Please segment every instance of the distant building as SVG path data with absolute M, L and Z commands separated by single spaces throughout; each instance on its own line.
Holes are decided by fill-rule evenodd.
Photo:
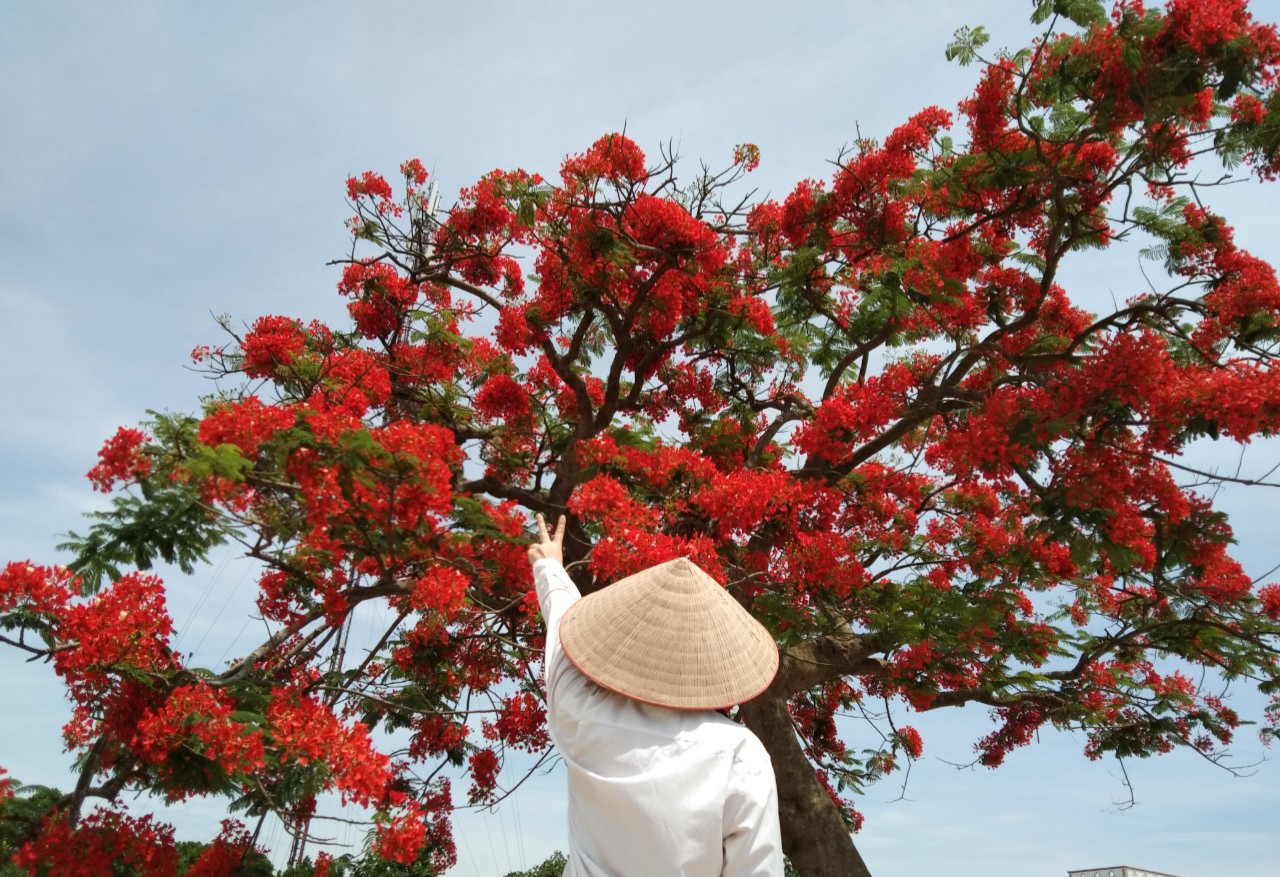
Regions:
M 1114 866 L 1101 868 L 1068 871 L 1068 877 L 1176 877 L 1178 876 L 1152 870 L 1125 866 Z

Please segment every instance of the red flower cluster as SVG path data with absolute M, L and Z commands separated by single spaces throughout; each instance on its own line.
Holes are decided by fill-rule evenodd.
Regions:
M 1192 338 L 1201 348 L 1211 348 L 1227 338 L 1248 337 L 1250 333 L 1280 325 L 1280 286 L 1274 268 L 1264 261 L 1236 247 L 1232 229 L 1219 218 L 1206 213 L 1194 205 L 1188 205 L 1184 213 L 1188 226 L 1198 232 L 1199 239 L 1183 242 L 1178 255 L 1185 261 L 1179 272 L 1186 276 L 1208 282 L 1210 291 L 1203 297 L 1207 312 Z
M 923 749 L 923 742 L 921 736 L 917 730 L 910 726 L 904 726 L 897 730 L 896 743 L 901 746 L 911 759 L 916 760 L 921 757 Z
M 465 599 L 468 583 L 467 578 L 455 569 L 445 568 L 434 568 L 414 581 L 410 604 L 416 610 L 435 614 L 439 618 L 446 621 L 455 617 L 462 607 Z
M 644 154 L 634 142 L 623 135 L 615 133 L 603 136 L 590 147 L 585 154 L 567 159 L 562 165 L 561 174 L 566 186 L 572 187 L 576 183 L 593 183 L 596 179 L 604 178 L 616 183 L 643 183 L 647 178 Z
M 241 456 L 247 459 L 254 458 L 262 444 L 271 440 L 277 433 L 294 425 L 294 411 L 272 405 L 265 405 L 256 396 L 248 395 L 237 401 L 219 404 L 201 421 L 198 431 L 198 441 L 211 447 L 227 444 L 235 446 Z
M 402 162 L 399 169 L 409 183 L 415 186 L 420 186 L 426 182 L 428 173 L 420 160 L 415 158 Z
M 241 343 L 242 369 L 248 377 L 267 378 L 275 376 L 278 370 L 292 365 L 296 359 L 304 354 L 312 337 L 316 337 L 322 345 L 328 343 L 327 331 L 314 324 L 308 332 L 300 321 L 280 316 L 262 316 L 255 321 Z
M 1270 584 L 1261 588 L 1258 592 L 1258 598 L 1261 602 L 1264 614 L 1269 618 L 1276 621 L 1280 621 L 1280 585 Z
M 373 748 L 366 725 L 357 721 L 345 727 L 328 708 L 308 695 L 292 689 L 274 689 L 266 713 L 271 740 L 284 756 L 303 765 L 315 762 L 325 765 L 328 775 L 325 788 L 337 787 L 344 802 L 351 801 L 361 805 L 375 807 L 381 805 L 391 778 L 389 758 Z
M 346 182 L 346 193 L 349 200 L 359 202 L 365 199 L 373 199 L 374 209 L 378 214 L 401 215 L 403 209 L 394 202 L 392 189 L 384 177 L 371 171 L 366 171 L 358 176 L 349 177 Z
M 1166 9 L 1166 23 L 1163 39 L 1171 43 L 1181 44 L 1200 54 L 1206 54 L 1248 33 L 1251 38 L 1257 39 L 1260 31 L 1252 26 L 1252 16 L 1248 13 L 1246 0 L 1170 0 Z
M 1031 742 L 1036 732 L 1047 721 L 1043 711 L 1033 706 L 999 707 L 996 712 L 1002 725 L 998 730 L 983 738 L 975 747 L 979 754 L 979 761 L 985 766 L 993 768 L 1000 766 L 1010 751 Z
M 358 418 L 365 416 L 371 408 L 382 407 L 390 397 L 392 389 L 389 374 L 379 357 L 361 348 L 351 348 L 335 352 L 326 359 L 321 386 L 309 397 L 308 402 L 318 410 L 339 410 Z
M 369 262 L 359 261 L 346 265 L 338 287 L 339 292 L 351 299 L 348 310 L 360 335 L 372 339 L 386 339 L 396 335 L 402 326 L 407 314 L 419 298 L 420 288 L 400 275 L 394 267 L 384 262 Z
M 185 873 L 184 877 L 226 877 L 240 873 L 248 853 L 256 851 L 249 833 L 240 823 L 228 819 L 223 821 L 220 833 L 206 848 Z M 322 877 L 321 864 L 319 858 L 313 877 Z M 319 857 L 327 859 L 327 855 L 322 853 Z
M 532 411 L 529 394 L 520 384 L 507 374 L 497 374 L 487 379 L 475 397 L 475 406 L 476 412 L 487 419 L 496 420 L 517 421 L 527 417 Z
M 36 838 L 26 843 L 13 857 L 13 863 L 34 875 L 40 873 L 55 874 L 61 877 L 98 877 L 125 868 L 139 877 L 175 877 L 178 863 L 172 828 L 155 822 L 152 816 L 135 817 L 112 810 L 97 809 L 86 817 L 73 829 L 63 817 L 45 817 Z
M 468 729 L 466 725 L 449 717 L 428 714 L 415 719 L 410 750 L 411 757 L 419 758 L 440 755 L 460 750 L 466 743 L 468 736 Z
M 863 826 L 865 819 L 863 815 L 853 807 L 850 801 L 844 797 L 840 793 L 832 784 L 828 772 L 822 769 L 816 769 L 815 774 L 820 784 L 825 790 L 850 830 L 854 833 L 859 832 Z
M 758 168 L 760 161 L 760 151 L 758 145 L 751 143 L 744 143 L 736 146 L 733 155 L 733 163 L 741 167 L 746 172 L 752 172 Z
M 126 484 L 144 480 L 151 471 L 152 463 L 142 448 L 151 438 L 137 428 L 121 427 L 99 452 L 99 462 L 86 474 L 95 489 L 105 493 L 111 491 L 119 481 Z
M 397 343 L 391 348 L 386 366 L 393 382 L 411 387 L 448 382 L 454 378 L 462 361 L 462 352 L 455 347 L 428 343 L 417 344 Z
M 494 735 L 507 745 L 533 753 L 546 749 L 550 742 L 545 726 L 546 715 L 544 706 L 539 699 L 529 692 L 523 692 L 505 700 L 498 717 L 491 727 Z
M 196 754 L 216 763 L 229 775 L 246 775 L 265 766 L 262 731 L 249 728 L 231 718 L 235 707 L 223 694 L 201 682 L 172 690 L 163 706 L 147 712 L 138 721 L 139 754 L 164 776 L 175 763 L 173 754 L 179 749 Z M 187 790 L 171 782 L 166 790 L 171 801 L 181 798 Z
M 129 573 L 86 602 L 71 604 L 57 611 L 58 639 L 75 647 L 58 650 L 53 657 L 54 669 L 64 679 L 76 701 L 86 707 L 95 704 L 97 696 L 114 688 L 116 683 L 110 674 L 118 670 L 145 674 L 160 673 L 178 668 L 178 660 L 167 644 L 174 627 L 166 609 L 164 586 L 158 577 L 140 573 Z
M 845 385 L 823 402 L 814 417 L 795 432 L 794 443 L 799 450 L 817 459 L 832 462 L 843 460 L 858 443 L 865 440 L 890 423 L 906 404 L 908 392 L 915 383 L 909 368 L 901 364 L 890 366 L 882 374 L 870 377 L 861 383 Z
M 960 102 L 960 111 L 969 118 L 968 128 L 971 138 L 971 148 L 975 151 L 1001 150 L 1014 146 L 1010 138 L 1019 136 L 1010 132 L 1009 102 L 1015 86 L 1015 70 L 1013 62 L 1008 59 L 1003 59 L 985 69 L 982 79 L 973 96 Z
M 376 848 L 379 856 L 386 860 L 408 865 L 416 862 L 423 847 L 426 836 L 426 829 L 421 812 L 416 806 L 410 806 L 405 813 L 398 816 L 385 827 L 380 829 Z
M 78 583 L 70 570 L 64 567 L 38 567 L 26 562 L 16 561 L 8 563 L 0 573 L 0 613 L 7 613 L 19 609 L 28 609 L 37 613 L 53 616 L 64 610 L 70 601 L 73 590 L 78 590 Z

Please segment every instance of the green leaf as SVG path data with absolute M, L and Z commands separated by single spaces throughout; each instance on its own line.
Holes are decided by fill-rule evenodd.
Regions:
M 92 513 L 88 517 L 96 521 L 85 536 L 72 532 L 56 548 L 73 552 L 74 558 L 67 566 L 80 576 L 87 593 L 95 593 L 106 581 L 120 578 L 126 566 L 149 571 L 158 562 L 178 565 L 184 573 L 191 574 L 198 564 L 206 560 L 210 550 L 226 541 L 234 530 L 221 517 L 200 502 L 194 490 L 186 485 L 176 484 L 153 492 L 145 499 L 129 494 L 115 497 L 110 511 Z
M 1129 70 L 1136 72 L 1142 69 L 1144 64 L 1143 58 L 1141 52 L 1136 46 L 1131 43 L 1126 43 L 1121 50 L 1121 60 Z
M 237 446 L 230 444 L 222 444 L 215 447 L 199 444 L 186 462 L 186 468 L 195 481 L 200 481 L 214 476 L 233 482 L 243 481 L 245 472 L 252 468 L 252 462 L 242 456 Z
M 536 216 L 536 205 L 533 199 L 529 198 L 522 198 L 519 202 L 517 210 L 517 221 L 523 225 L 531 225 L 535 222 Z
M 1107 13 L 1101 0 L 1064 0 L 1058 4 L 1063 15 L 1074 23 L 1082 27 L 1105 24 L 1107 20 Z
M 1061 16 L 1082 27 L 1105 23 L 1108 18 L 1102 0 L 1038 0 L 1031 18 L 1033 23 L 1042 24 L 1055 16 Z
M 965 26 L 956 31 L 952 42 L 946 47 L 945 56 L 948 61 L 957 60 L 963 66 L 967 66 L 977 59 L 977 50 L 987 43 L 991 39 L 982 26 L 972 28 Z

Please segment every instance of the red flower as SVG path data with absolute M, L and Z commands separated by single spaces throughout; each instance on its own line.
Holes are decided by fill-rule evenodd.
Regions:
M 677 202 L 642 192 L 628 207 L 625 217 L 626 229 L 641 246 L 692 256 L 699 251 L 718 245 L 719 237 L 706 223 L 693 216 Z
M 391 200 L 393 194 L 390 186 L 382 176 L 370 171 L 365 171 L 358 177 L 349 177 L 346 183 L 347 197 L 354 201 L 367 197 L 371 197 L 384 200 Z
M 99 452 L 99 463 L 86 474 L 95 489 L 102 492 L 110 492 L 118 482 L 127 483 L 141 481 L 150 473 L 152 465 L 150 458 L 144 454 L 142 448 L 151 438 L 137 428 L 121 427 Z
M 242 867 L 248 854 L 256 851 L 249 833 L 241 824 L 233 820 L 227 819 L 222 821 L 221 833 L 210 843 L 185 873 L 184 877 L 222 877 L 242 873 Z M 315 877 L 321 875 L 319 860 L 315 872 Z M 321 857 L 328 859 L 322 852 Z
M 516 420 L 529 414 L 531 410 L 529 395 L 513 378 L 506 374 L 499 374 L 487 379 L 475 398 L 475 407 L 478 414 L 489 419 Z
M 921 736 L 917 730 L 910 726 L 904 726 L 897 731 L 897 742 L 911 759 L 918 759 L 922 756 L 923 744 Z
M 625 182 L 644 182 L 647 178 L 644 154 L 632 140 L 620 134 L 607 134 L 595 142 L 585 154 L 565 160 L 562 167 L 562 176 L 567 186 L 576 182 L 587 182 L 602 177 L 616 183 Z
M 1276 621 L 1280 621 L 1280 585 L 1270 584 L 1261 588 L 1258 592 L 1258 597 L 1261 602 L 1263 612 L 1269 618 Z
M 468 585 L 466 577 L 456 570 L 449 568 L 436 568 L 416 579 L 410 603 L 415 609 L 437 613 L 441 617 L 447 619 L 454 617 L 461 607 L 465 598 Z
M 1003 724 L 1001 728 L 982 739 L 975 747 L 979 754 L 979 760 L 983 765 L 993 768 L 1000 766 L 1008 753 L 1014 749 L 1029 744 L 1034 737 L 1035 733 L 1046 721 L 1044 714 L 1036 707 L 1021 706 L 1001 707 L 996 711 Z
M 1202 53 L 1230 42 L 1246 30 L 1251 21 L 1245 0 L 1170 0 L 1166 12 L 1165 36 L 1175 39 L 1197 52 Z
M 493 726 L 499 738 L 508 745 L 530 752 L 539 752 L 547 747 L 549 740 L 545 726 L 546 714 L 542 703 L 530 692 L 523 692 L 510 698 L 504 702 L 498 717 Z
M 1267 114 L 1266 105 L 1255 96 L 1247 94 L 1240 94 L 1233 102 L 1231 112 L 1232 120 L 1255 126 L 1261 123 Z
M 178 688 L 171 692 L 162 708 L 148 712 L 137 722 L 141 755 L 164 775 L 171 763 L 170 756 L 180 747 L 218 763 L 228 774 L 246 774 L 263 767 L 265 753 L 261 731 L 250 729 L 231 718 L 234 708 L 222 693 L 201 682 Z M 171 800 L 182 797 L 184 790 L 180 785 L 167 790 Z
M 179 663 L 167 644 L 174 627 L 166 609 L 164 586 L 157 576 L 131 572 L 105 589 L 88 602 L 71 605 L 62 612 L 58 631 L 59 639 L 76 647 L 56 651 L 53 660 L 55 670 L 65 678 L 74 696 L 83 703 L 91 702 L 95 693 L 112 684 L 104 674 L 118 667 L 151 673 L 177 669 Z
M 367 726 L 359 721 L 345 727 L 326 706 L 293 689 L 274 689 L 266 713 L 272 738 L 283 754 L 299 763 L 322 762 L 328 767 L 327 785 L 337 786 L 344 803 L 350 801 L 364 806 L 376 806 L 381 803 L 391 779 L 389 757 L 373 749 Z
M 751 172 L 758 168 L 760 161 L 760 151 L 758 145 L 751 143 L 744 143 L 736 146 L 734 150 L 733 163 L 742 167 L 744 171 Z
M 377 847 L 378 855 L 387 860 L 404 864 L 410 864 L 416 861 L 426 839 L 427 830 L 420 811 L 415 804 L 411 804 L 408 811 L 395 818 L 387 827 L 380 829 Z
M 9 562 L 0 573 L 0 612 L 7 613 L 20 606 L 39 613 L 57 614 L 65 610 L 76 583 L 72 572 L 64 567 L 38 567 L 26 562 Z
M 813 419 L 797 430 L 794 441 L 797 448 L 819 459 L 838 461 L 848 454 L 855 443 L 871 437 L 897 416 L 906 402 L 906 395 L 915 380 L 907 367 L 901 364 L 890 366 L 880 375 L 867 378 L 863 383 L 844 386 L 822 403 Z
M 249 377 L 272 377 L 279 367 L 289 365 L 306 350 L 308 336 L 301 323 L 291 318 L 276 316 L 263 316 L 256 320 L 242 342 L 243 370 Z
M 273 405 L 265 405 L 255 396 L 250 395 L 238 401 L 219 405 L 202 420 L 198 432 L 198 438 L 203 444 L 215 447 L 224 444 L 233 444 L 244 458 L 253 458 L 262 444 L 275 436 L 278 432 L 294 425 L 295 416 L 292 411 Z
M 358 332 L 365 338 L 385 338 L 391 336 L 399 327 L 408 311 L 416 302 L 419 296 L 419 287 L 400 275 L 393 266 L 383 262 L 356 262 L 346 266 L 338 286 L 339 292 L 352 299 L 348 307 Z
M 405 176 L 407 181 L 417 186 L 421 186 L 427 179 L 428 173 L 420 160 L 415 158 L 403 162 L 400 166 L 400 171 Z
M 496 753 L 491 749 L 486 748 L 475 751 L 469 758 L 468 762 L 472 777 L 472 785 L 469 791 L 469 798 L 474 802 L 483 800 L 492 796 L 495 787 L 500 766 Z
M 27 842 L 13 857 L 12 862 L 32 874 L 45 873 L 62 877 L 100 877 L 122 868 L 141 877 L 175 877 L 177 869 L 177 856 L 172 827 L 155 823 L 152 816 L 135 817 L 110 810 L 98 809 L 83 819 L 73 830 L 63 817 L 45 817 L 35 839 Z

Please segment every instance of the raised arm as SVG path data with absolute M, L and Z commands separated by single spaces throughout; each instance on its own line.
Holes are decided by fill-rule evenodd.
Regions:
M 563 567 L 563 541 L 567 523 L 564 514 L 559 517 L 554 531 L 549 533 L 543 516 L 539 513 L 536 517 L 538 540 L 528 549 L 528 556 L 533 568 L 540 608 L 547 628 L 546 644 L 547 664 L 549 674 L 560 655 L 559 634 L 560 620 L 571 605 L 580 598 L 580 594 Z

